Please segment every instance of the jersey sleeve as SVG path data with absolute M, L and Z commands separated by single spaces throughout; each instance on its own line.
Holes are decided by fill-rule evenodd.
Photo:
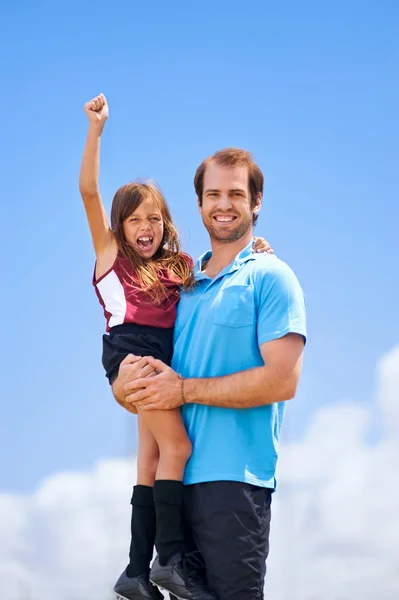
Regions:
M 194 261 L 191 256 L 183 252 L 182 251 L 181 255 L 188 265 L 190 269 L 193 269 L 195 264 Z
M 268 268 L 258 270 L 256 283 L 257 295 L 257 333 L 259 346 L 269 341 L 280 338 L 290 333 L 296 333 L 303 336 L 305 343 L 307 338 L 306 321 L 306 303 L 303 291 L 296 276 L 287 264 L 274 257 L 273 264 Z

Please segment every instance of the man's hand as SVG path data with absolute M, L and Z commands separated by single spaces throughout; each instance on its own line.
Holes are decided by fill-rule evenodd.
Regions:
M 85 104 L 84 107 L 85 112 L 90 122 L 90 123 L 97 124 L 102 127 L 103 127 L 108 117 L 109 111 L 107 102 L 105 96 L 101 94 L 96 97 Z
M 126 385 L 137 378 L 141 379 L 146 377 L 150 377 L 156 374 L 156 369 L 148 364 L 148 357 L 141 357 L 130 354 L 121 362 L 119 369 L 118 376 L 113 383 L 112 386 L 113 393 L 117 402 L 125 409 L 132 413 L 137 413 L 137 409 L 134 404 L 126 401 L 126 397 L 129 392 L 126 388 Z
M 142 372 L 149 368 L 157 371 L 156 375 L 149 377 L 144 375 L 145 378 L 136 378 L 140 371 L 137 367 L 134 372 L 134 378 L 130 377 L 130 381 L 123 386 L 126 393 L 125 401 L 138 408 L 145 410 L 168 410 L 178 408 L 183 404 L 182 391 L 182 381 L 178 374 L 161 361 L 147 356 L 147 366 L 142 368 Z

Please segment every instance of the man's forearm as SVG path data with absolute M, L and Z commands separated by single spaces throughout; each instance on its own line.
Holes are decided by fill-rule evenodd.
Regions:
M 263 406 L 293 398 L 295 394 L 300 372 L 300 364 L 296 370 L 288 376 L 283 376 L 275 372 L 268 366 L 259 367 L 222 377 L 194 379 L 185 379 L 184 384 L 184 397 L 186 403 L 194 403 L 227 408 L 247 408 Z

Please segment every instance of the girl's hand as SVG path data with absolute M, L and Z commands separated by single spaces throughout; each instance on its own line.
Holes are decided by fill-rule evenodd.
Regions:
M 255 253 L 262 253 L 266 252 L 270 254 L 274 254 L 274 250 L 273 250 L 268 242 L 263 238 L 254 236 L 254 240 L 253 251 Z
M 90 122 L 96 124 L 103 126 L 108 117 L 109 111 L 107 102 L 105 97 L 102 93 L 96 97 L 85 104 L 84 107 L 85 112 Z

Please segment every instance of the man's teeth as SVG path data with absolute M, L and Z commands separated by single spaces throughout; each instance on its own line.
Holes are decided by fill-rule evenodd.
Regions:
M 215 220 L 223 222 L 228 222 L 233 221 L 235 217 L 231 216 L 229 217 L 217 216 L 216 215 Z

